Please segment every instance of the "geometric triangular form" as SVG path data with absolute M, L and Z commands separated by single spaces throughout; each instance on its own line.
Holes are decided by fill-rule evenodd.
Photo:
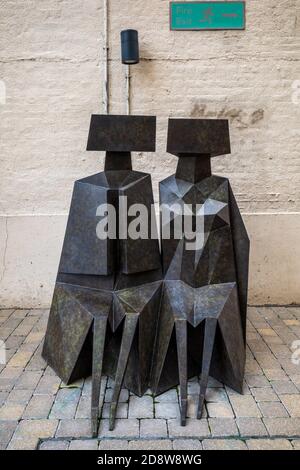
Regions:
M 175 253 L 174 254 L 168 267 L 165 277 L 166 280 L 175 279 L 180 279 L 181 277 L 182 263 L 184 247 L 185 242 L 184 239 L 182 239 L 178 241 L 178 242 Z
M 236 284 L 219 318 L 219 324 L 225 346 L 232 368 L 234 374 L 237 380 L 241 380 L 244 374 L 245 356 L 245 352 L 239 306 L 237 292 L 237 287 Z M 234 325 L 234 328 L 228 328 L 228 325 Z
M 76 300 L 93 318 L 96 317 L 103 316 L 108 317 L 110 311 L 112 306 L 112 295 L 109 291 L 101 290 L 96 290 L 83 288 L 66 284 L 64 286 L 66 292 Z
M 118 298 L 118 297 L 114 292 L 113 299 L 113 307 L 110 314 L 109 319 L 110 325 L 113 332 L 115 332 L 126 314 L 126 308 Z
M 161 282 L 154 282 L 149 284 L 145 284 L 138 287 L 135 287 L 115 292 L 115 295 L 126 312 L 127 313 L 131 313 L 135 312 L 140 314 L 144 308 L 148 303 L 156 292 L 160 286 Z
M 194 290 L 194 307 L 193 318 L 189 318 L 189 322 L 195 327 L 199 325 L 201 321 L 207 318 L 214 318 L 218 319 L 221 314 L 228 299 L 231 295 L 232 291 L 236 288 L 236 283 L 232 282 L 233 283 L 216 284 L 205 286 L 199 288 Z
M 55 288 L 43 350 L 42 357 L 46 357 L 49 364 L 58 374 L 65 383 L 69 383 L 78 361 L 84 360 L 81 353 L 94 318 L 89 314 L 84 306 L 77 300 L 73 289 L 68 289 L 66 285 L 57 283 Z
M 170 306 L 172 310 L 174 319 L 178 318 L 183 319 L 181 318 L 187 319 L 193 311 L 194 302 L 193 293 L 194 289 L 182 281 L 165 281 L 165 294 L 168 300 Z
M 216 186 L 210 192 L 209 197 L 212 199 L 223 202 L 223 203 L 228 204 L 228 180 L 220 177 L 215 177 L 215 182 Z

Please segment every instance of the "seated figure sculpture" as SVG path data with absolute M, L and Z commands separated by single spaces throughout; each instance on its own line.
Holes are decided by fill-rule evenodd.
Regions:
M 148 387 L 152 356 L 161 292 L 161 263 L 157 238 L 138 239 L 101 237 L 97 231 L 100 212 L 103 217 L 106 210 L 99 212 L 99 208 L 106 204 L 114 209 L 117 221 L 122 220 L 127 228 L 132 218 L 120 208 L 120 196 L 126 199 L 128 207 L 138 203 L 147 207 L 149 215 L 149 228 L 153 201 L 151 178 L 149 174 L 132 170 L 131 151 L 155 152 L 156 117 L 136 116 L 92 115 L 87 150 L 95 151 L 106 150 L 104 171 L 75 182 L 71 205 L 42 355 L 46 361 L 67 385 L 92 373 L 92 401 L 91 410 L 93 435 L 97 435 L 99 412 L 100 387 L 102 372 L 114 378 L 115 382 L 111 404 L 110 429 L 114 427 L 117 404 L 122 384 L 138 395 L 142 395 Z
M 160 182 L 161 229 L 161 246 L 164 282 L 151 375 L 151 390 L 157 395 L 180 383 L 180 402 L 181 424 L 185 426 L 187 410 L 187 381 L 189 377 L 201 374 L 197 417 L 201 418 L 209 374 L 241 393 L 244 373 L 246 341 L 246 318 L 249 248 L 249 240 L 228 179 L 211 174 L 211 157 L 230 153 L 228 120 L 182 119 L 169 119 L 167 151 L 179 157 L 176 174 Z M 180 226 L 182 219 L 187 227 Z M 166 236 L 165 227 L 171 232 Z M 195 244 L 191 245 L 194 236 Z

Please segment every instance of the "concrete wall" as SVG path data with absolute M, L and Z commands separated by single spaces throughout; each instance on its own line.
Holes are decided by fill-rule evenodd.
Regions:
M 119 30 L 130 27 L 139 29 L 142 62 L 132 68 L 132 85 L 131 106 L 133 114 L 157 114 L 157 154 L 134 154 L 135 167 L 152 173 L 156 199 L 158 181 L 174 171 L 177 159 L 165 153 L 167 116 L 224 117 L 230 120 L 232 155 L 213 159 L 213 173 L 229 176 L 252 240 L 250 290 L 250 303 L 300 303 L 300 95 L 295 88 L 300 77 L 300 0 L 247 0 L 247 31 L 169 32 L 168 0 L 109 0 L 109 41 L 110 113 L 125 113 L 125 92 L 124 69 L 120 63 Z M 66 219 L 74 180 L 101 170 L 103 166 L 103 154 L 85 151 L 90 115 L 102 111 L 103 35 L 103 0 L 5 0 L 0 3 L 0 81 L 6 85 L 6 104 L 0 104 L 0 305 L 5 306 L 47 306 L 50 301 L 57 268 Z

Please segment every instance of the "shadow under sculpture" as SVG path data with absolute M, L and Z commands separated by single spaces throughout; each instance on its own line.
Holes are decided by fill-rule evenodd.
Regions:
M 201 373 L 199 399 L 197 417 L 201 418 L 209 374 L 237 391 L 242 393 L 245 359 L 246 315 L 248 278 L 249 240 L 237 205 L 228 180 L 211 174 L 211 157 L 230 153 L 228 120 L 169 119 L 167 151 L 179 157 L 176 173 L 160 183 L 160 205 L 165 207 L 171 216 L 171 239 L 164 239 L 164 222 L 161 215 L 161 244 L 164 278 L 163 289 L 151 377 L 151 390 L 157 395 L 179 383 L 180 387 L 180 402 L 181 424 L 185 426 L 187 410 L 187 378 Z M 197 227 L 200 243 L 195 249 L 187 249 L 191 234 L 186 229 L 177 240 L 173 234 L 185 204 L 191 205 L 190 217 L 193 230 Z
M 75 182 L 71 205 L 42 356 L 66 384 L 92 374 L 92 403 L 91 407 L 93 436 L 97 434 L 98 426 L 100 388 L 102 372 L 115 378 L 110 414 L 110 430 L 114 427 L 117 405 L 123 381 L 128 389 L 141 396 L 148 387 L 152 356 L 161 292 L 161 263 L 157 239 L 105 239 L 97 237 L 97 208 L 106 202 L 115 208 L 117 221 L 122 216 L 126 228 L 132 219 L 119 206 L 119 196 L 127 196 L 128 207 L 139 202 L 147 207 L 149 216 L 148 225 L 149 229 L 153 199 L 151 178 L 149 174 L 132 170 L 130 151 L 155 151 L 156 117 L 134 116 L 92 115 L 87 150 L 97 151 L 106 150 L 105 171 Z

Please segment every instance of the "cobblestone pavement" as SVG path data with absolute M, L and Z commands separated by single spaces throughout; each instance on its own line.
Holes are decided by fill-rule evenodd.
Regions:
M 0 310 L 0 339 L 4 340 L 7 350 L 7 365 L 0 365 L 0 449 L 174 449 L 178 450 L 193 449 L 300 449 L 300 364 L 293 364 L 292 355 L 300 361 L 300 343 L 293 343 L 300 338 L 300 307 L 249 307 L 247 339 L 248 343 L 244 395 L 239 395 L 211 378 L 207 395 L 205 417 L 200 420 L 195 419 L 199 387 L 197 378 L 189 382 L 189 401 L 187 426 L 179 426 L 178 401 L 178 390 L 174 389 L 154 399 L 150 393 L 141 398 L 129 394 L 127 390 L 122 390 L 116 428 L 112 433 L 108 429 L 108 415 L 112 381 L 104 377 L 101 395 L 103 418 L 100 424 L 98 439 L 91 439 L 89 414 L 90 408 L 91 380 L 87 379 L 66 387 L 43 361 L 40 355 L 48 314 L 48 310 Z

